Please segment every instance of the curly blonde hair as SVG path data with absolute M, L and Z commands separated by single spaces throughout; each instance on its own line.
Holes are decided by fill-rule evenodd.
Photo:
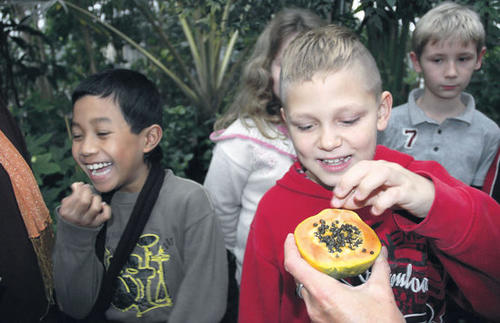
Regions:
M 226 128 L 239 117 L 245 126 L 249 126 L 247 119 L 251 119 L 260 132 L 266 137 L 273 139 L 273 135 L 268 133 L 266 125 L 270 123 L 276 124 L 283 123 L 279 111 L 282 102 L 273 93 L 273 83 L 271 75 L 271 65 L 282 45 L 291 36 L 324 25 L 324 21 L 317 15 L 308 10 L 288 8 L 279 12 L 267 25 L 256 41 L 252 54 L 244 67 L 239 89 L 233 102 L 225 113 L 215 122 L 214 130 L 221 130 Z

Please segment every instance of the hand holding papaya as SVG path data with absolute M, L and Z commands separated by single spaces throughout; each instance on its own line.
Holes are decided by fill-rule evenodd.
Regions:
M 346 285 L 327 275 L 314 269 L 301 257 L 294 240 L 294 236 L 290 233 L 286 238 L 284 246 L 285 258 L 284 264 L 286 270 L 305 286 L 301 291 L 310 319 L 314 322 L 339 322 L 343 323 L 356 322 L 405 322 L 403 316 L 397 307 L 389 281 L 389 274 L 390 270 L 387 260 L 387 251 L 384 247 L 373 265 L 371 275 L 367 282 L 359 286 L 354 287 Z

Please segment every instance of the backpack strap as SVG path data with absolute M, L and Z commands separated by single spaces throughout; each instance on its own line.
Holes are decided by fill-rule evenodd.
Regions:
M 139 194 L 130 218 L 121 237 L 107 270 L 104 274 L 97 300 L 87 318 L 87 322 L 105 322 L 105 318 L 104 314 L 109 307 L 111 303 L 115 287 L 114 282 L 125 264 L 130 254 L 136 245 L 139 238 L 147 222 L 158 197 L 165 178 L 165 172 L 161 167 L 160 163 L 153 163 L 144 186 Z M 104 246 L 106 230 L 106 224 L 99 234 L 96 243 L 96 254 L 102 262 L 104 258 Z

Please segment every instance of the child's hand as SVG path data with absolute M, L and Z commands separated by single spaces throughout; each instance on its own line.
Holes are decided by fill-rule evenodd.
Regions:
M 406 210 L 415 216 L 421 218 L 426 217 L 432 205 L 435 195 L 435 189 L 432 181 L 423 177 L 404 168 L 398 164 L 380 160 L 376 161 L 372 160 L 364 160 L 352 166 L 342 177 L 334 189 L 334 196 L 331 202 L 332 207 L 339 208 L 356 209 L 371 205 L 371 212 L 375 215 L 380 215 L 387 209 L 395 206 Z
M 67 221 L 76 225 L 87 227 L 97 227 L 111 218 L 111 210 L 110 206 L 103 202 L 100 196 L 92 192 L 90 185 L 79 182 L 71 184 L 72 192 L 71 194 L 63 199 L 59 212 L 60 216 Z

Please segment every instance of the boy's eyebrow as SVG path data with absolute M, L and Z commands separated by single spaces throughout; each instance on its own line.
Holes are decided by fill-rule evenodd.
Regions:
M 459 55 L 469 54 L 473 54 L 472 55 L 476 53 L 475 49 L 465 49 L 461 51 L 460 50 Z
M 101 123 L 112 123 L 112 121 L 110 118 L 106 117 L 98 117 L 100 118 L 95 118 L 90 120 L 90 123 L 94 125 Z M 75 120 L 71 120 L 71 127 L 75 126 L 79 126 L 79 124 L 75 122 L 73 121 Z
M 363 111 L 364 105 L 360 104 L 352 103 L 343 106 L 337 107 L 336 108 L 336 114 L 349 113 L 358 113 Z M 308 111 L 304 112 L 295 112 L 289 113 L 290 116 L 295 118 L 306 117 L 306 118 L 311 116 L 311 113 Z

